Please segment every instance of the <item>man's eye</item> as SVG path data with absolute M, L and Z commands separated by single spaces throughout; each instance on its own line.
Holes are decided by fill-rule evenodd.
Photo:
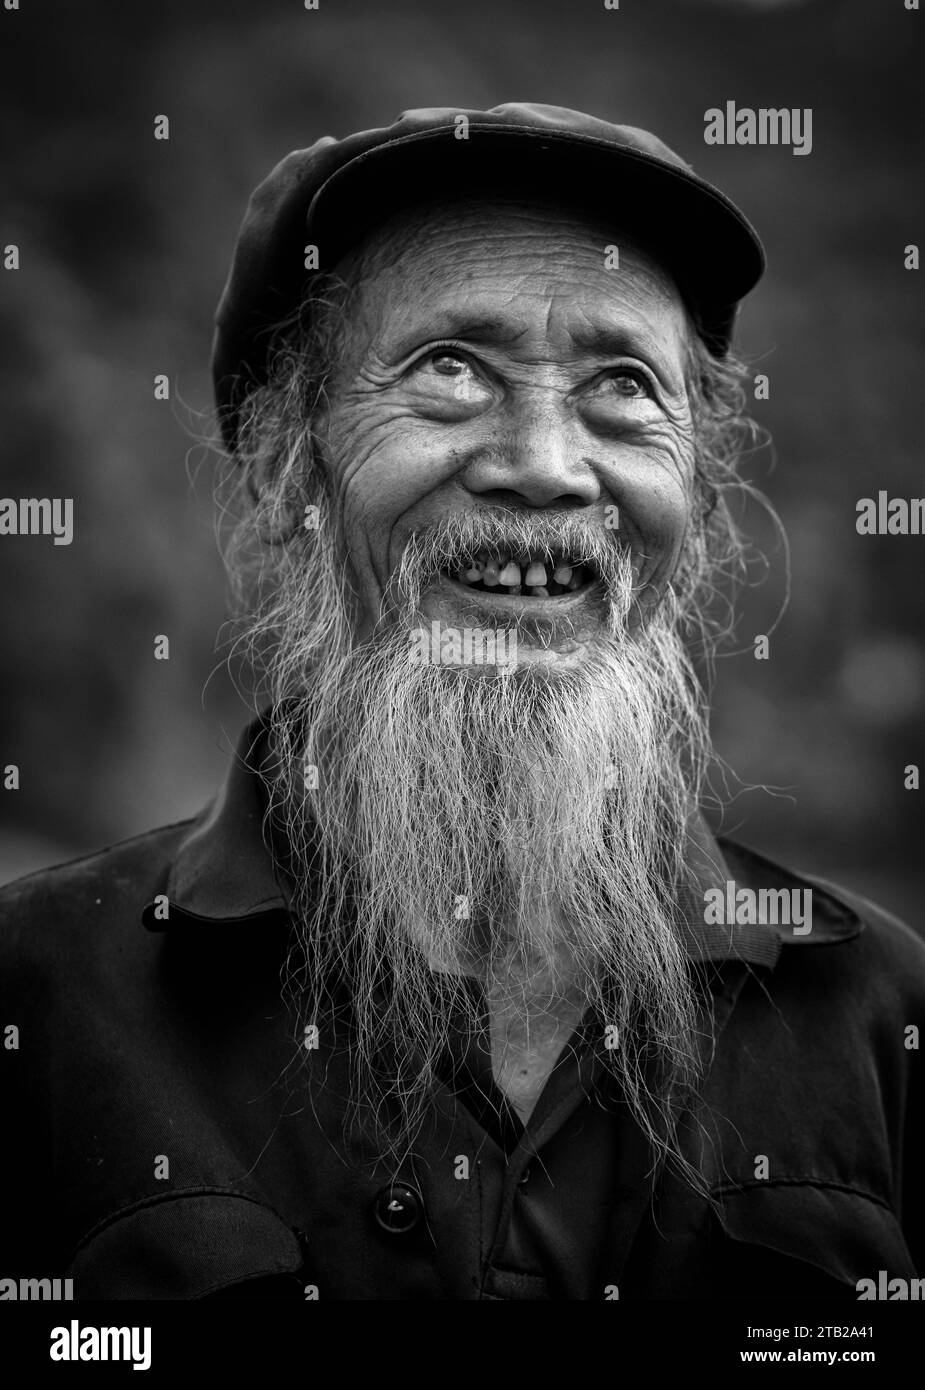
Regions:
M 438 374 L 456 377 L 471 371 L 471 366 L 465 359 L 456 354 L 442 350 L 431 354 L 423 360 L 429 363 Z
M 456 352 L 444 348 L 434 350 L 417 361 L 414 371 L 436 375 L 455 385 L 465 382 L 474 384 L 478 379 L 472 365 L 467 358 Z
M 434 348 L 412 366 L 410 381 L 419 395 L 429 400 L 465 410 L 488 403 L 492 397 L 491 390 L 483 376 L 466 356 L 449 348 Z
M 615 395 L 629 399 L 650 397 L 652 393 L 649 383 L 643 374 L 625 370 L 620 370 L 603 377 L 597 384 L 595 390 L 597 394 L 608 394 Z

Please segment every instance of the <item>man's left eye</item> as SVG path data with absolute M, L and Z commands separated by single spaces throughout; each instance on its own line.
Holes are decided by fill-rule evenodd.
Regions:
M 652 391 L 646 377 L 641 373 L 623 369 L 609 373 L 600 379 L 591 390 L 599 394 L 614 394 L 629 399 L 651 397 Z

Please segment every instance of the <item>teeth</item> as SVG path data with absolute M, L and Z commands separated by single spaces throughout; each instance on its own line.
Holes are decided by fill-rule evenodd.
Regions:
M 574 590 L 588 582 L 589 572 L 582 566 L 548 562 L 530 559 L 525 555 L 519 555 L 517 561 L 502 553 L 493 560 L 483 551 L 471 558 L 466 566 L 450 571 L 458 584 L 481 585 L 489 590 L 501 585 L 514 594 L 528 593 L 534 597 L 547 598 L 553 595 Z M 632 559 L 634 577 L 638 580 L 645 556 L 637 555 Z

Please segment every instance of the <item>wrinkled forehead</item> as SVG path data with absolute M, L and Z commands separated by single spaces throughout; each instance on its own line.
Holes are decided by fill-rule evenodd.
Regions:
M 401 347 L 401 336 L 426 330 L 433 337 L 458 335 L 467 326 L 478 327 L 480 336 L 511 342 L 540 336 L 553 347 L 567 341 L 594 349 L 617 350 L 619 334 L 637 330 L 683 361 L 695 330 L 680 290 L 658 252 L 608 217 L 553 198 L 507 197 L 495 190 L 412 204 L 374 229 L 339 265 L 337 272 L 349 288 L 353 319 L 367 340 Z

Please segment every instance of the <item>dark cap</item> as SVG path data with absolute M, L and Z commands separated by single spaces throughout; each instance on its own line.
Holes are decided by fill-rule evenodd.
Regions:
M 332 271 L 341 257 L 401 206 L 470 189 L 499 187 L 518 196 L 545 195 L 612 217 L 615 230 L 633 235 L 670 270 L 707 345 L 720 356 L 728 350 L 739 302 L 765 270 L 764 250 L 754 228 L 736 206 L 651 133 L 563 108 L 510 102 L 487 111 L 429 108 L 404 112 L 393 125 L 337 139 L 327 136 L 283 159 L 252 194 L 236 244 L 231 269 L 217 310 L 212 369 L 225 443 L 234 449 L 238 410 L 248 392 L 265 381 L 273 329 L 292 312 L 308 288 L 311 272 L 305 270 L 305 246 L 317 245 L 320 271 Z

